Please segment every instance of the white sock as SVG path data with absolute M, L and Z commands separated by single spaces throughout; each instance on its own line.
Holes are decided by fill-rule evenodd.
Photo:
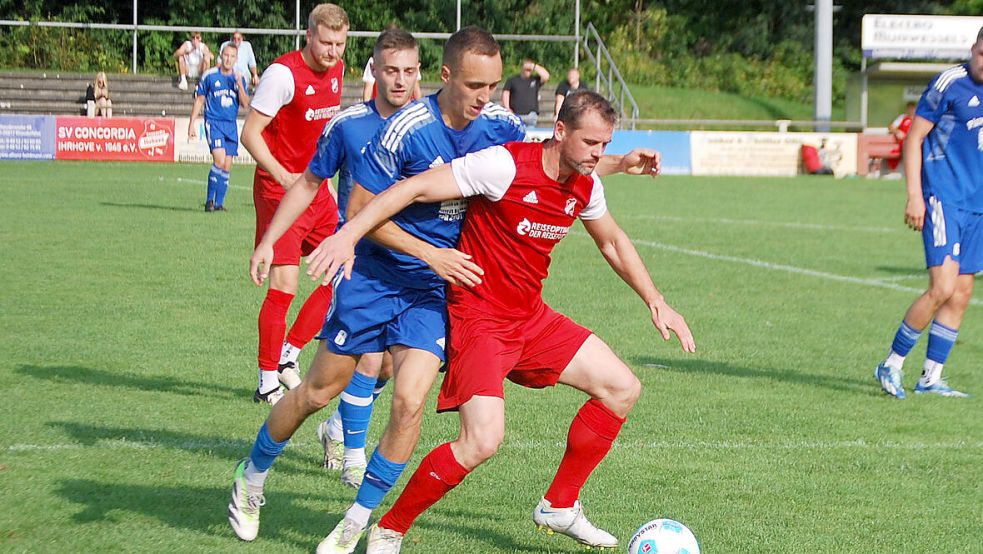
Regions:
M 260 393 L 264 394 L 279 387 L 280 383 L 277 371 L 273 370 L 271 371 L 267 371 L 260 369 L 259 372 L 259 381 L 258 388 Z
M 924 386 L 930 386 L 936 383 L 940 379 L 943 368 L 943 364 L 926 359 L 921 377 L 919 383 Z
M 367 527 L 368 521 L 371 515 L 372 510 L 363 506 L 355 501 L 346 513 L 345 518 L 359 524 L 363 528 Z
M 365 453 L 365 447 L 361 448 L 346 448 L 344 454 L 344 467 L 351 467 L 353 466 L 366 467 L 367 463 Z
M 341 442 L 344 438 L 344 434 L 342 421 L 340 411 L 336 409 L 328 421 L 328 435 L 330 439 Z
M 902 356 L 892 351 L 891 352 L 885 361 L 885 365 L 893 369 L 900 370 L 902 369 L 905 360 L 905 356 Z
M 282 347 L 281 356 L 279 362 L 281 364 L 292 363 L 296 363 L 297 360 L 301 351 L 301 348 L 292 345 L 287 342 L 284 342 Z
M 262 493 L 265 481 L 269 473 L 269 470 L 262 472 L 257 471 L 254 467 L 251 461 L 248 461 L 244 470 L 243 475 L 247 483 L 247 489 L 250 489 L 249 492 L 255 492 Z

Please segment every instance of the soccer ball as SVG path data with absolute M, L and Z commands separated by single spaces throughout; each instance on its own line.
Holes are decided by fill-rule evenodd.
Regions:
M 638 529 L 628 544 L 628 554 L 700 554 L 700 548 L 697 540 L 693 533 L 683 524 L 670 519 L 656 519 L 645 524 Z

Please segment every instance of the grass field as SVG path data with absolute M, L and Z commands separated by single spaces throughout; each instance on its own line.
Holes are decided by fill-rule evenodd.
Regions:
M 666 297 L 689 320 L 698 341 L 695 356 L 660 340 L 635 295 L 608 269 L 581 227 L 558 247 L 545 295 L 553 306 L 593 329 L 631 365 L 646 387 L 615 448 L 588 483 L 583 498 L 590 517 L 626 542 L 638 525 L 657 517 L 671 517 L 690 525 L 707 553 L 878 553 L 981 552 L 983 413 L 983 372 L 983 309 L 974 300 L 946 372 L 952 385 L 975 394 L 968 400 L 914 397 L 899 402 L 882 395 L 870 372 L 886 351 L 903 312 L 924 285 L 919 238 L 902 227 L 903 185 L 862 180 L 662 177 L 608 179 L 609 207 L 633 238 Z M 228 214 L 201 212 L 207 166 L 67 163 L 2 163 L 0 169 L 2 268 L 0 374 L 3 384 L 0 437 L 0 552 L 310 552 L 339 519 L 354 494 L 320 468 L 314 418 L 301 428 L 268 479 L 260 537 L 252 544 L 238 542 L 225 520 L 232 465 L 246 454 L 268 410 L 249 401 L 255 384 L 255 319 L 264 294 L 245 278 L 252 243 L 251 168 L 234 167 Z M 569 421 L 584 399 L 571 390 L 527 391 L 509 384 L 507 440 L 497 456 L 420 520 L 405 542 L 405 553 L 579 553 L 572 540 L 536 534 L 529 515 L 555 471 Z M 413 469 L 426 450 L 455 436 L 456 416 L 428 412 Z M 906 386 L 912 388 L 925 351 L 923 339 L 909 360 Z M 384 394 L 369 436 L 375 441 L 385 421 L 389 395 Z

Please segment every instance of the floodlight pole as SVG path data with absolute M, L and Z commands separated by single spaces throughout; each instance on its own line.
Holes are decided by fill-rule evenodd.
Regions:
M 300 15 L 301 13 L 300 0 L 296 0 L 295 17 L 295 28 L 297 32 L 295 35 L 295 49 L 300 50 Z
M 833 13 L 833 0 L 815 0 L 815 106 L 814 119 L 817 123 L 815 130 L 819 132 L 829 132 L 830 128 L 828 123 L 831 119 L 832 93 Z
M 574 26 L 575 24 L 574 34 L 575 38 L 574 49 L 574 68 L 579 68 L 579 59 L 580 37 L 580 6 L 581 8 L 580 0 L 575 0 L 575 19 Z
M 456 0 L 456 30 L 460 30 L 461 26 L 461 0 Z
M 133 24 L 132 47 L 132 73 L 137 74 L 137 62 L 138 40 L 138 33 L 137 29 L 138 21 L 138 0 L 133 0 Z

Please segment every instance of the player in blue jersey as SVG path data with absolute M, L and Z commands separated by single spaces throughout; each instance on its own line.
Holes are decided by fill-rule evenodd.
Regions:
M 231 44 L 222 49 L 220 65 L 207 71 L 201 76 L 195 92 L 196 96 L 190 117 L 188 133 L 189 139 L 197 138 L 196 121 L 204 106 L 204 122 L 206 137 L 213 159 L 209 174 L 205 207 L 206 212 L 225 211 L 224 201 L 228 187 L 230 171 L 234 156 L 238 155 L 238 140 L 237 117 L 240 106 L 248 107 L 250 100 L 247 91 L 247 85 L 244 77 L 234 69 L 237 57 L 237 48 Z
M 875 377 L 885 392 L 900 399 L 906 398 L 902 380 L 902 364 L 923 331 L 929 326 L 927 355 L 921 376 L 914 389 L 916 393 L 956 397 L 969 396 L 950 387 L 942 377 L 943 366 L 956 340 L 963 316 L 972 296 L 975 274 L 983 270 L 983 27 L 972 47 L 969 62 L 946 70 L 932 80 L 919 101 L 914 119 L 904 145 L 904 158 L 908 197 L 904 221 L 911 228 L 922 232 L 929 277 L 929 287 L 909 308 L 896 334 L 888 357 L 875 368 Z

